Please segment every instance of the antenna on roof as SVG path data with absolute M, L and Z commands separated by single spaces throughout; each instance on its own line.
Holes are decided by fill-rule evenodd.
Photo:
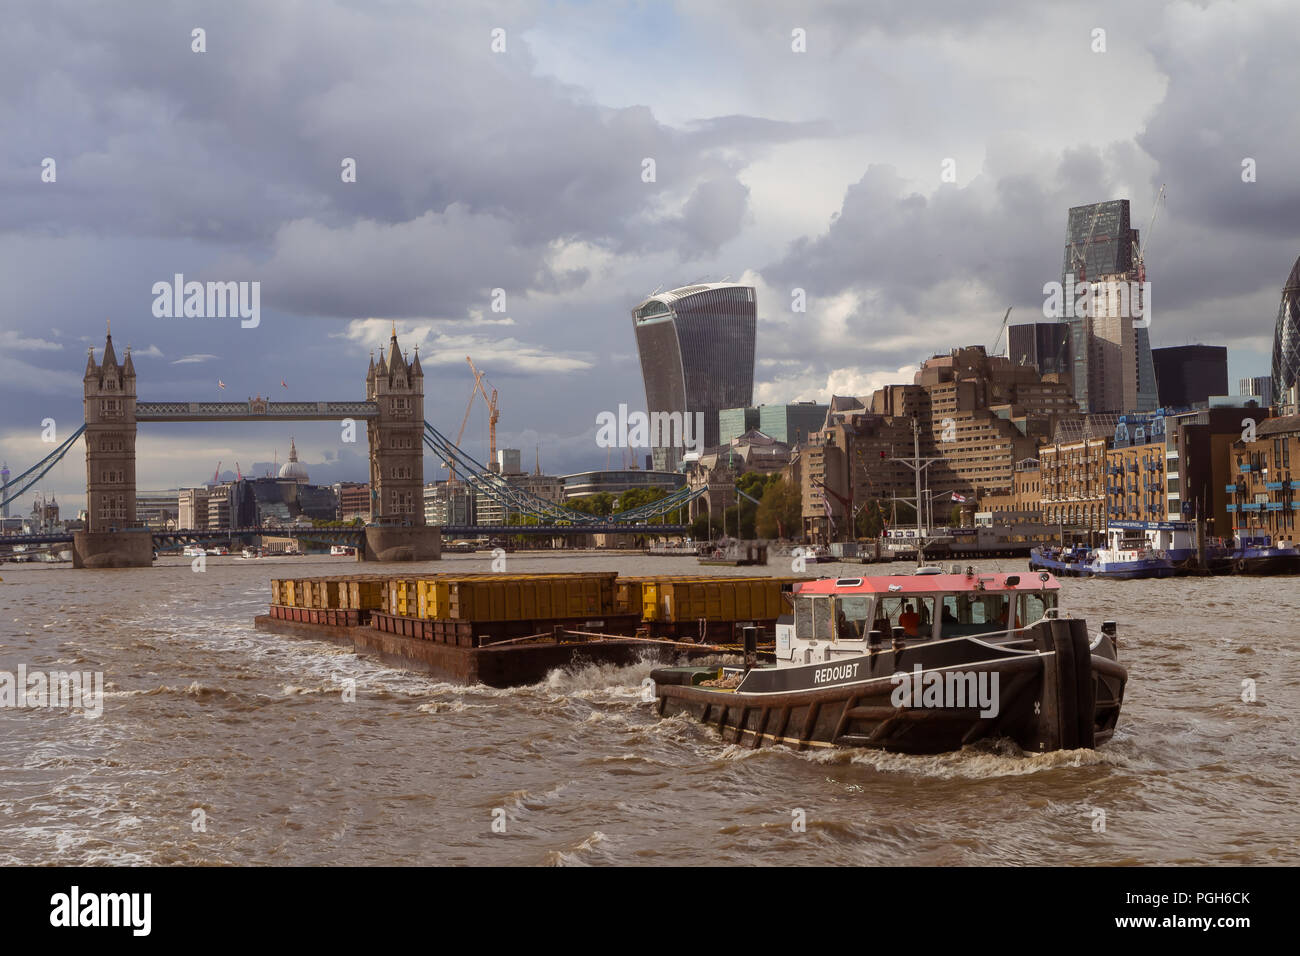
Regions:
M 661 282 L 650 294 L 648 297 L 652 297 L 657 294 L 661 291 L 664 285 Z

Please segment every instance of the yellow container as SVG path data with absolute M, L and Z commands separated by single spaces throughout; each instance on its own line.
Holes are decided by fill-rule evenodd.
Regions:
M 384 607 L 385 591 L 385 581 L 378 579 L 351 580 L 348 585 L 348 607 L 357 610 L 376 610 Z
M 319 583 L 319 602 L 318 607 L 329 609 L 338 609 L 345 607 L 346 587 L 340 587 L 341 582 L 337 579 L 328 579 Z

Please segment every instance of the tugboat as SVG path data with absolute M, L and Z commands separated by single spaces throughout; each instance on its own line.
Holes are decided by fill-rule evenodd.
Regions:
M 794 584 L 793 612 L 776 623 L 776 665 L 757 666 L 756 634 L 746 633 L 746 668 L 668 667 L 651 672 L 660 717 L 685 713 L 717 728 L 724 740 L 756 747 L 780 743 L 796 747 L 862 747 L 917 754 L 949 752 L 985 738 L 1009 738 L 1027 752 L 1096 747 L 1111 738 L 1119 715 L 1128 672 L 1117 661 L 1115 623 L 1107 622 L 1093 635 L 1083 620 L 1058 617 L 1059 582 L 1051 575 L 978 574 L 970 567 L 963 573 L 841 578 Z

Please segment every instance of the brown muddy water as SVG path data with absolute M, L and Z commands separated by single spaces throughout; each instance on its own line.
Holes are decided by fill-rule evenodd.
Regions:
M 202 575 L 176 557 L 144 571 L 74 571 L 66 566 L 0 565 L 0 671 L 103 671 L 106 690 L 100 717 L 65 709 L 0 708 L 0 862 L 31 864 L 647 864 L 1266 864 L 1300 863 L 1297 740 L 1300 719 L 1300 578 L 1234 578 L 1063 582 L 1062 607 L 1089 620 L 1116 619 L 1130 683 L 1116 738 L 1099 750 L 1024 756 L 1009 745 L 988 745 L 938 757 L 736 748 L 685 717 L 659 721 L 639 690 L 652 665 L 556 672 L 539 685 L 509 690 L 454 686 L 322 643 L 257 632 L 251 619 L 266 609 L 270 577 L 349 572 L 359 566 L 340 558 L 248 560 L 210 557 Z M 688 558 L 516 554 L 510 570 L 616 569 L 622 573 L 707 573 Z M 455 555 L 434 568 L 487 570 L 488 555 Z M 980 562 L 980 569 L 1024 570 L 1024 561 Z M 1257 702 L 1241 700 L 1246 680 L 1255 681 Z M 797 809 L 806 817 L 806 832 L 793 828 Z M 355 681 L 355 703 L 343 700 L 348 681 Z

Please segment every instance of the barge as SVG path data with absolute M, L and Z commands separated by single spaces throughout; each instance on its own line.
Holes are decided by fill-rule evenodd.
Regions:
M 1108 621 L 1093 635 L 1084 621 L 1058 616 L 1056 578 L 1045 572 L 1026 578 L 1012 574 L 965 573 L 831 579 L 797 586 L 794 616 L 778 623 L 774 666 L 718 667 L 683 666 L 660 668 L 652 673 L 659 716 L 686 714 L 717 729 L 723 740 L 752 747 L 781 744 L 797 747 L 862 747 L 916 754 L 948 752 L 986 738 L 1009 738 L 1027 752 L 1096 747 L 1111 738 L 1118 720 L 1128 673 L 1118 662 L 1116 626 Z
M 709 658 L 742 661 L 747 647 L 751 658 L 774 659 L 774 643 L 762 645 L 760 635 L 771 635 L 777 619 L 789 609 L 788 590 L 806 577 L 694 577 L 672 576 L 619 578 L 616 572 L 534 574 L 465 573 L 390 576 L 378 575 L 272 580 L 270 612 L 254 619 L 259 630 L 294 636 L 335 641 L 398 664 L 423 669 L 451 682 L 508 687 L 538 682 L 554 669 L 587 664 L 629 664 L 646 659 L 663 662 Z

